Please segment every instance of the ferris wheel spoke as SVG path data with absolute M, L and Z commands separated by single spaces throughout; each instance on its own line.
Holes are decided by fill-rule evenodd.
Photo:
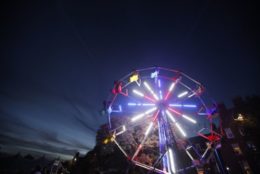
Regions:
M 144 135 L 145 135 L 140 144 L 139 144 L 137 149 L 132 157 L 132 160 L 134 160 L 139 153 L 143 146 L 143 145 L 148 137 L 149 134 L 153 126 L 155 121 L 157 118 L 159 114 L 159 110 L 157 110 L 157 111 L 154 115 L 153 121 L 150 122 L 148 128 L 146 130 Z
M 182 98 L 186 96 L 188 93 L 188 91 L 184 91 L 180 93 L 176 96 L 179 98 Z
M 152 98 L 150 97 L 135 89 L 134 88 L 133 93 L 134 93 L 139 96 L 148 100 L 149 101 L 153 102 L 153 103 L 157 102 Z
M 194 123 L 192 124 L 196 124 L 198 122 L 192 118 L 191 117 L 181 113 L 178 111 L 172 108 L 168 107 L 168 111 L 169 110 L 174 113 L 178 115 L 179 116 L 180 116 L 188 121 Z
M 167 110 L 166 109 L 166 113 L 167 115 L 170 119 L 175 125 L 183 136 L 186 137 L 187 136 L 185 132 L 182 128 L 179 123 L 177 123 L 172 114 Z
M 144 83 L 143 83 L 145 87 L 157 101 L 158 100 L 160 99 L 158 97 L 150 86 L 145 80 Z
M 184 108 L 192 108 L 196 109 L 197 107 L 197 105 L 193 104 L 184 104 L 174 103 L 170 103 L 169 106 L 171 107 Z
M 140 119 L 145 116 L 152 113 L 153 112 L 158 108 L 156 107 L 154 107 L 146 111 L 145 112 L 133 117 L 131 120 L 132 122 L 136 122 L 135 121 Z
M 136 103 L 132 102 L 127 104 L 129 106 L 146 106 L 150 107 L 151 106 L 155 106 L 155 104 L 153 103 Z

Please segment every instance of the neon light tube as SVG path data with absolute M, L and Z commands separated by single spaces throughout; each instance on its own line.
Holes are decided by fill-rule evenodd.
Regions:
M 146 115 L 150 114 L 151 113 L 157 109 L 157 107 L 153 107 L 155 108 L 150 109 L 143 113 L 136 116 L 131 119 L 132 123 L 133 122 L 141 118 Z
M 180 98 L 183 97 L 188 94 L 188 91 L 185 91 L 181 93 L 176 97 Z
M 133 92 L 138 95 L 142 97 L 144 97 L 144 94 L 134 89 Z
M 149 126 L 146 131 L 145 134 L 145 136 L 147 136 L 151 130 L 152 126 L 153 126 L 153 122 L 152 121 L 149 125 Z
M 182 115 L 182 117 L 191 122 L 195 124 L 197 123 L 196 120 L 193 119 L 188 116 L 184 115 Z
M 175 82 L 173 82 L 169 88 L 170 93 L 174 88 L 175 86 Z
M 172 150 L 170 147 L 168 152 L 169 154 L 169 160 L 170 164 L 171 172 L 175 173 L 176 171 L 174 163 L 174 159 Z
M 186 134 L 182 128 L 177 122 L 176 124 L 175 124 L 184 137 L 186 137 Z
M 147 82 L 144 82 L 144 86 L 146 87 L 156 100 L 159 100 L 158 96 L 156 95 Z

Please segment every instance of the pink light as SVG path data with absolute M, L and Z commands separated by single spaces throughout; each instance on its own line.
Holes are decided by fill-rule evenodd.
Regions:
M 181 116 L 183 115 L 179 112 L 169 107 L 168 109 L 174 113 L 180 116 Z
M 155 100 L 145 95 L 144 98 L 145 98 L 152 102 L 155 102 Z

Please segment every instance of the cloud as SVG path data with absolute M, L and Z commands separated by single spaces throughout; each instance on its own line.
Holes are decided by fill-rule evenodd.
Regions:
M 15 92 L 11 93 L 7 91 L 0 94 L 0 120 L 1 124 L 0 129 L 0 144 L 14 148 L 21 149 L 33 149 L 33 151 L 45 151 L 53 154 L 57 153 L 71 155 L 78 151 L 85 153 L 92 148 L 95 141 L 95 134 L 97 125 L 99 124 L 95 118 L 93 108 L 83 108 L 80 103 L 60 95 L 56 95 L 43 90 L 38 91 L 31 91 Z

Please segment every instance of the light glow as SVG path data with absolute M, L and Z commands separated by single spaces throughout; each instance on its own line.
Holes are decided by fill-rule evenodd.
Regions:
M 192 108 L 196 108 L 197 106 L 193 104 L 169 104 L 169 106 L 175 107 L 179 107 Z
M 138 80 L 139 79 L 139 75 L 137 73 L 135 74 L 134 74 L 131 76 L 129 81 L 132 82 L 134 82 Z
M 197 106 L 192 104 L 184 104 L 183 107 L 194 108 L 198 107 Z
M 163 97 L 162 98 L 163 94 L 162 96 L 162 91 L 160 89 L 159 93 L 160 99 L 161 101 Z
M 184 137 L 186 137 L 186 134 L 182 128 L 177 122 L 176 125 L 176 126 Z
M 146 115 L 150 114 L 151 113 L 157 109 L 157 107 L 153 107 L 155 108 L 150 109 L 143 113 L 136 116 L 131 119 L 132 123 L 133 122 L 141 118 Z
M 134 89 L 133 92 L 134 93 L 142 97 L 144 97 L 144 94 L 139 91 L 138 91 Z
M 161 86 L 161 82 L 162 81 L 158 80 L 158 85 L 159 89 Z
M 169 88 L 169 91 L 172 91 L 175 86 L 175 82 L 173 82 Z
M 167 110 L 166 109 L 166 113 L 171 120 L 176 126 L 183 136 L 186 137 L 186 134 L 182 128 L 175 120 L 173 117 L 173 115 Z
M 186 115 L 182 115 L 182 117 L 191 122 L 195 124 L 197 123 L 196 120 L 193 119 Z
M 188 93 L 188 91 L 185 91 L 181 93 L 176 97 L 181 98 L 187 95 Z
M 128 103 L 128 106 L 155 106 L 155 104 L 153 103 Z
M 156 95 L 147 82 L 144 82 L 144 86 L 146 87 L 156 100 L 159 100 L 158 96 Z
M 173 122 L 175 123 L 176 122 L 171 113 L 167 110 L 166 109 L 166 113 L 168 116 L 172 121 Z
M 167 93 L 165 97 L 165 100 L 167 100 L 170 94 L 174 88 L 175 84 L 175 82 L 173 82 L 170 86 Z
M 146 131 L 145 134 L 147 136 L 151 130 L 152 126 L 153 126 L 153 122 L 152 121 L 149 125 L 149 126 Z
M 176 173 L 175 165 L 174 164 L 174 160 L 173 153 L 171 148 L 170 147 L 168 151 L 169 155 L 169 159 L 171 172 Z
M 155 104 L 151 103 L 143 103 L 142 106 L 155 106 Z

